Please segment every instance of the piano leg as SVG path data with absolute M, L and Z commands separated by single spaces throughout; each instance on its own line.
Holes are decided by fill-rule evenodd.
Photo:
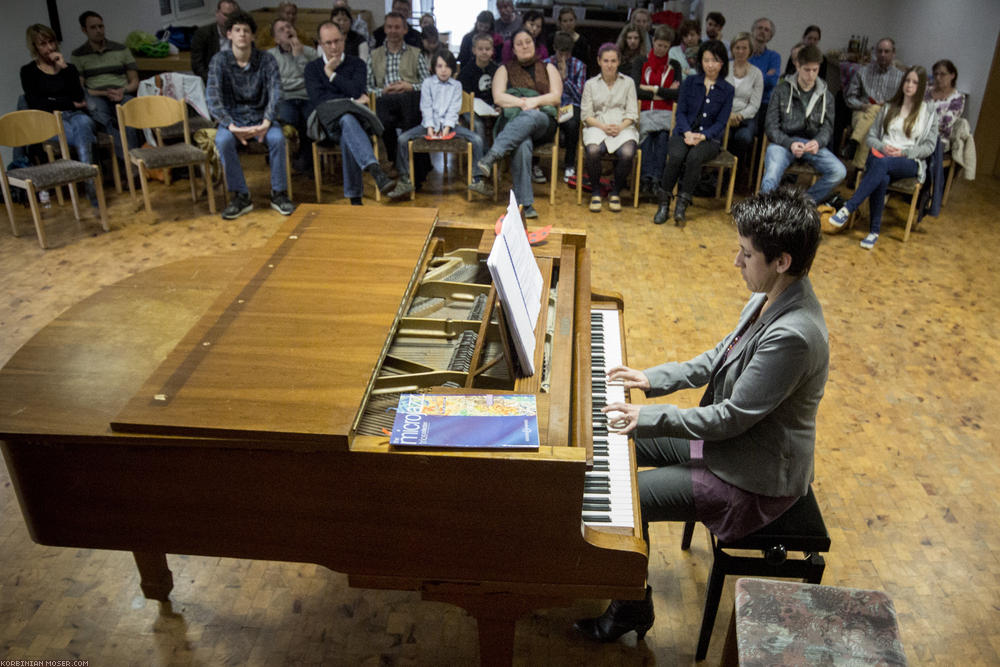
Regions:
M 148 599 L 152 599 L 160 601 L 167 601 L 173 586 L 172 574 L 168 567 L 165 553 L 139 552 L 132 552 L 140 574 L 141 581 L 140 585 L 144 595 Z

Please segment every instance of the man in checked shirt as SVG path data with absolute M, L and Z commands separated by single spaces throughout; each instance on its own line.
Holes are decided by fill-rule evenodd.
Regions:
M 367 67 L 367 93 L 376 99 L 376 113 L 385 130 L 382 136 L 389 156 L 397 155 L 397 131 L 404 131 L 422 123 L 419 105 L 421 83 L 430 75 L 426 61 L 420 57 L 420 49 L 405 43 L 403 38 L 406 31 L 405 18 L 397 12 L 391 12 L 386 15 L 384 25 L 386 37 L 385 43 L 372 51 Z M 414 156 L 415 166 L 414 183 L 417 191 L 431 169 L 430 157 L 423 152 Z

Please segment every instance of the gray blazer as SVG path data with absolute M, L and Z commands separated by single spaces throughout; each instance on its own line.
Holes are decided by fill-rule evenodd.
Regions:
M 744 490 L 763 495 L 785 497 L 806 494 L 813 477 L 816 414 L 828 374 L 829 352 L 827 331 L 821 307 L 806 276 L 789 286 L 737 342 L 723 363 L 722 358 L 730 342 L 762 304 L 765 294 L 754 294 L 741 313 L 738 326 L 713 349 L 683 363 L 671 362 L 645 370 L 651 385 L 648 397 L 662 396 L 681 389 L 708 385 L 699 407 L 685 409 L 666 404 L 641 406 L 635 437 L 666 436 L 705 440 L 704 456 L 707 467 L 721 479 Z

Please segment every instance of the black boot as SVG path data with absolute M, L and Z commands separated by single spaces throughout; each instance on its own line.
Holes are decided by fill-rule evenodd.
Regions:
M 651 596 L 651 588 L 647 585 L 644 600 L 613 600 L 607 609 L 600 617 L 581 619 L 574 624 L 574 628 L 592 640 L 606 643 L 615 641 L 628 632 L 635 630 L 639 640 L 643 639 L 647 631 L 652 627 L 655 617 Z
M 675 207 L 674 218 L 677 227 L 684 227 L 686 223 L 686 208 L 691 202 L 691 197 L 681 192 L 677 197 L 677 203 Z
M 668 220 L 670 215 L 669 211 L 672 197 L 668 194 L 665 197 L 661 196 L 658 209 L 653 219 L 654 224 L 663 224 Z
M 377 162 L 374 162 L 365 169 L 374 178 L 377 188 L 382 194 L 386 194 L 394 188 L 394 181 L 385 172 Z

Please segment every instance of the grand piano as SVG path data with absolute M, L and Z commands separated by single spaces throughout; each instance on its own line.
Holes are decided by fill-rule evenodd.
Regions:
M 593 291 L 584 232 L 557 229 L 533 249 L 546 287 L 536 333 L 535 375 L 517 378 L 485 261 L 495 236 L 491 226 L 440 221 L 434 208 L 397 210 L 302 205 L 263 248 L 251 253 L 183 261 L 135 276 L 100 291 L 63 314 L 22 347 L 0 372 L 0 436 L 3 452 L 30 535 L 41 545 L 133 551 L 145 597 L 165 601 L 173 586 L 166 553 L 309 562 L 348 574 L 350 586 L 419 591 L 425 599 L 459 604 L 477 619 L 482 663 L 510 664 L 516 619 L 532 609 L 565 605 L 578 598 L 642 598 L 647 561 L 636 499 L 634 452 L 626 438 L 609 433 L 599 407 L 606 401 L 626 398 L 623 388 L 604 385 L 604 369 L 625 359 L 621 298 Z M 537 399 L 541 445 L 537 451 L 412 451 L 389 446 L 385 422 L 401 391 L 533 393 Z

